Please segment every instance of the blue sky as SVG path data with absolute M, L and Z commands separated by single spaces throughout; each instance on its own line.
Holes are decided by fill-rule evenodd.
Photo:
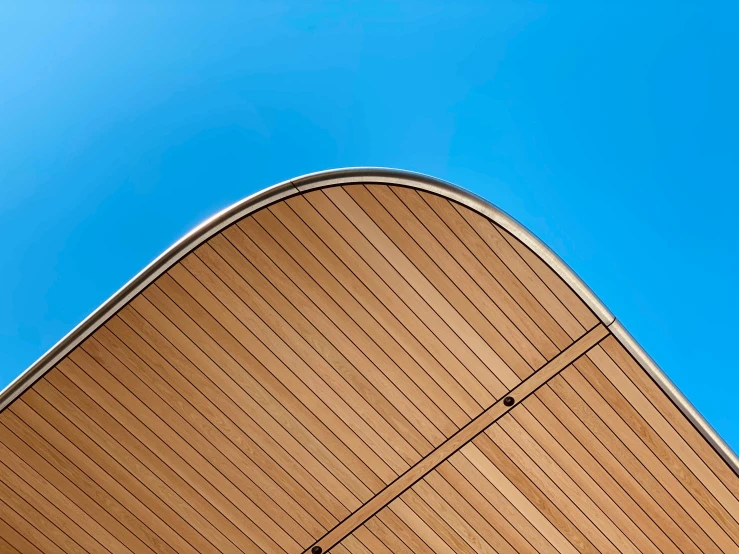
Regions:
M 734 353 L 738 333 L 739 205 L 739 32 L 739 5 L 734 2 L 302 2 L 70 2 L 5 4 L 0 19 L 0 309 L 0 387 L 8 383 L 164 249 L 208 215 L 261 188 L 304 173 L 341 166 L 371 165 L 407 168 L 447 179 L 482 195 L 517 218 L 561 255 L 603 300 L 733 448 L 739 450 L 739 366 Z

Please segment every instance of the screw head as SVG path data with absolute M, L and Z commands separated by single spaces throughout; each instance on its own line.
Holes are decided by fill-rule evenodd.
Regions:
M 322 549 L 321 547 L 316 545 L 317 546 L 312 547 L 311 552 L 313 554 L 320 554 L 322 553 Z
M 504 399 L 503 404 L 508 407 L 512 406 L 515 402 L 514 398 L 510 396 L 509 396 Z

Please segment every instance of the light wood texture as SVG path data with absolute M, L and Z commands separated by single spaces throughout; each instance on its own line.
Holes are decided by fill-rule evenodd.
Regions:
M 407 489 L 500 418 L 510 411 L 515 404 L 522 401 L 564 368 L 589 350 L 609 333 L 603 325 L 599 325 L 511 391 L 509 397 L 515 402 L 507 406 L 503 399 L 498 401 L 397 479 L 319 540 L 316 544 L 327 551 L 364 522 Z
M 704 554 L 735 551 L 739 542 L 739 480 L 563 279 L 525 245 L 477 212 L 442 197 L 411 188 L 367 183 L 317 189 L 274 203 L 224 229 L 172 266 L 0 413 L 0 552 L 175 553 L 200 552 L 301 554 L 317 544 L 334 553 L 693 552 Z
M 663 401 L 664 394 L 654 383 L 642 377 L 643 372 L 620 344 L 610 335 L 463 446 L 439 466 L 397 496 L 363 526 L 370 530 L 378 519 L 389 522 L 387 531 L 424 543 L 424 551 L 441 552 L 663 552 L 736 552 L 737 509 L 731 489 L 737 482 L 724 472 L 707 471 L 718 460 L 704 459 L 689 446 L 697 437 L 691 433 L 679 434 L 667 418 L 675 408 Z

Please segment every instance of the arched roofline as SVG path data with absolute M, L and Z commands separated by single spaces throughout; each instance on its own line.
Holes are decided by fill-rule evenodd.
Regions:
M 442 180 L 419 173 L 389 168 L 360 167 L 328 170 L 309 174 L 273 185 L 231 205 L 208 219 L 190 231 L 155 259 L 74 328 L 5 388 L 0 394 L 0 413 L 26 390 L 130 301 L 147 286 L 194 249 L 233 223 L 266 206 L 311 190 L 344 184 L 363 182 L 405 186 L 434 193 L 464 205 L 492 220 L 517 238 L 549 265 L 594 312 L 698 430 L 735 472 L 739 475 L 739 458 L 660 368 L 590 289 L 560 257 L 516 220 L 484 199 L 462 188 Z

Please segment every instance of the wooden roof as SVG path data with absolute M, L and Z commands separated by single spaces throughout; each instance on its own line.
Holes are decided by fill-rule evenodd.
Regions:
M 678 552 L 739 552 L 739 481 L 736 457 L 590 292 L 555 255 L 512 220 L 482 200 L 446 183 L 406 172 L 362 169 L 320 173 L 278 185 L 224 211 L 171 248 L 0 394 L 0 552 L 108 552 L 349 553 Z

